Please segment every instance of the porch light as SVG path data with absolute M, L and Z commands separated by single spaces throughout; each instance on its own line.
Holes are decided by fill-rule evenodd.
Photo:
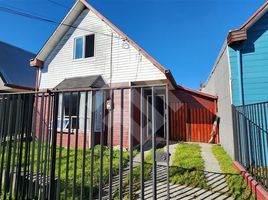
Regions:
M 111 99 L 108 99 L 106 102 L 106 108 L 109 112 L 110 111 L 114 108 L 113 107 Z

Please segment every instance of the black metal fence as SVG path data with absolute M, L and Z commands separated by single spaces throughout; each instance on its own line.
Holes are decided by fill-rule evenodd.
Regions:
M 235 159 L 241 163 L 253 176 L 253 177 L 267 189 L 268 189 L 268 134 L 268 101 L 263 103 L 259 103 L 247 105 L 245 106 L 233 107 L 233 121 L 234 129 L 235 151 Z
M 137 198 L 144 199 L 145 192 L 151 191 L 151 197 L 157 200 L 157 189 L 158 173 L 156 149 L 161 145 L 157 138 L 157 133 L 165 137 L 163 146 L 166 146 L 165 153 L 160 156 L 166 164 L 164 182 L 166 186 L 165 196 L 169 200 L 169 139 L 168 106 L 168 92 L 166 84 L 157 86 L 136 86 L 121 88 L 113 88 L 55 91 L 26 93 L 0 94 L 0 199 L 121 199 L 126 198 L 130 199 Z M 164 105 L 164 113 L 158 113 L 158 105 Z M 148 147 L 152 154 L 148 158 L 144 153 Z M 150 182 L 149 189 L 145 187 L 146 182 Z M 156 96 L 161 96 L 162 100 L 157 100 Z M 163 134 L 159 133 L 158 129 L 164 130 Z

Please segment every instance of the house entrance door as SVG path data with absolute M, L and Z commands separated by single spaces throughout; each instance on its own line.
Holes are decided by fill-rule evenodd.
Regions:
M 165 109 L 165 104 L 164 95 L 158 95 L 156 96 L 155 97 L 155 119 L 155 126 L 156 136 L 164 138 L 165 136 L 164 132 L 165 119 L 164 115 Z M 152 97 L 151 95 L 146 98 L 148 98 L 147 105 L 148 127 L 148 132 L 147 130 L 148 135 L 148 139 L 152 134 Z

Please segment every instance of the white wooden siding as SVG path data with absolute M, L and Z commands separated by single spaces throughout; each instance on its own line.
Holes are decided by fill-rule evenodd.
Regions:
M 134 81 L 157 80 L 161 80 L 166 79 L 165 75 L 157 68 L 153 64 L 131 45 L 127 49 L 123 48 L 123 40 L 106 24 L 92 12 L 86 9 L 80 15 L 73 25 L 79 28 L 70 28 L 45 61 L 44 67 L 42 70 L 40 84 L 40 88 L 53 88 L 63 80 L 63 79 L 73 77 L 81 76 L 98 75 L 98 74 L 102 75 L 106 82 L 110 84 L 111 50 L 111 34 L 113 31 L 112 64 L 112 78 L 111 83 L 116 83 Z M 73 52 L 74 38 L 80 36 L 91 34 L 90 30 L 96 32 L 95 35 L 95 57 L 77 60 L 73 60 Z

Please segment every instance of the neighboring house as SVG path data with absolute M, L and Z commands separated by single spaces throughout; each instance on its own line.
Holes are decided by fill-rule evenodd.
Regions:
M 234 157 L 234 150 L 232 116 L 232 110 L 231 105 L 239 106 L 244 105 L 261 102 L 268 101 L 268 21 L 268 2 L 266 2 L 255 14 L 238 29 L 230 31 L 224 43 L 221 51 L 210 75 L 203 87 L 201 91 L 218 96 L 218 104 L 220 120 L 220 125 L 219 129 L 220 135 L 220 142 L 230 155 Z
M 29 61 L 34 55 L 34 54 L 27 51 L 11 45 L 0 41 L 0 92 L 11 92 L 27 90 L 34 90 L 36 84 L 35 79 L 36 81 L 36 70 L 32 68 L 29 67 Z
M 172 140 L 186 140 L 186 134 L 191 136 L 195 141 L 208 141 L 215 115 L 216 109 L 216 97 L 204 94 L 183 88 L 177 85 L 170 71 L 166 69 L 108 20 L 97 11 L 93 7 L 83 0 L 79 0 L 74 5 L 64 19 L 39 52 L 36 57 L 32 60 L 31 65 L 39 70 L 38 85 L 39 90 L 46 89 L 58 90 L 87 88 L 116 87 L 114 86 L 127 87 L 135 85 L 145 85 L 168 84 L 169 88 L 169 103 L 172 107 L 170 134 Z M 58 128 L 60 129 L 61 121 L 64 121 L 63 126 L 64 131 L 68 132 L 68 126 L 74 129 L 78 127 L 79 133 L 83 133 L 85 120 L 84 114 L 85 110 L 85 92 L 81 92 L 79 103 L 79 107 L 75 106 L 78 100 L 77 93 L 69 94 L 59 97 L 59 109 L 58 113 L 64 113 L 59 118 Z M 139 140 L 140 123 L 139 96 L 139 91 L 135 90 L 135 94 L 131 94 L 129 90 L 125 90 L 123 95 L 124 97 L 124 146 L 128 148 L 129 134 L 131 123 L 129 114 L 133 108 L 135 125 L 133 125 L 136 131 L 133 131 L 135 139 Z M 158 111 L 156 122 L 158 137 L 167 137 L 164 134 L 165 92 L 159 90 L 155 99 Z M 119 145 L 120 113 L 120 91 L 115 91 L 114 98 L 114 138 L 113 145 Z M 97 109 L 95 114 L 94 125 L 93 129 L 96 134 L 102 131 L 102 116 L 106 115 L 106 110 L 104 114 L 102 109 Z M 100 91 L 95 94 L 95 108 L 103 108 L 107 98 Z M 91 110 L 88 110 L 87 123 L 88 133 L 91 129 Z M 150 95 L 150 90 L 145 89 L 144 94 L 148 102 L 152 101 Z M 87 108 L 91 108 L 92 98 L 91 91 L 88 96 Z M 205 120 L 197 120 L 197 113 L 200 113 L 199 118 L 206 115 Z M 146 105 L 148 117 L 150 113 L 150 104 Z M 75 134 L 71 134 L 71 144 L 73 146 Z M 183 116 L 178 111 L 183 108 L 185 109 Z M 188 109 L 191 114 L 187 115 L 186 103 Z M 136 105 L 130 104 L 132 98 Z M 83 139 L 83 134 L 79 134 L 79 138 Z M 182 118 L 184 123 L 177 122 Z M 149 127 L 146 132 L 151 132 Z M 108 138 L 108 132 L 104 136 Z M 193 127 L 191 132 L 191 122 Z M 79 113 L 78 119 L 76 113 Z M 180 125 L 184 127 L 179 129 Z M 198 134 L 196 138 L 193 135 Z M 89 136 L 87 139 L 89 145 Z M 194 111 L 189 110 L 191 107 Z M 149 137 L 149 133 L 145 134 Z

